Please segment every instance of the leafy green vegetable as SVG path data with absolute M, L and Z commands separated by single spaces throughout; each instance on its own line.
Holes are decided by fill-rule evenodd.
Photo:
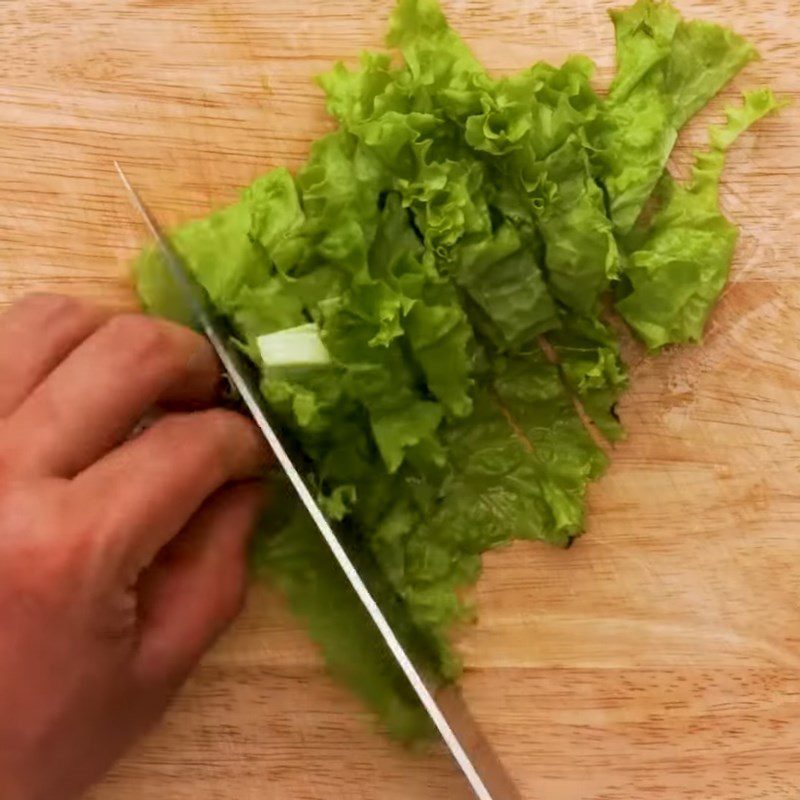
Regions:
M 589 417 L 608 440 L 615 441 L 624 438 L 624 432 L 616 412 L 617 402 L 628 386 L 628 376 L 621 358 L 620 347 L 614 331 L 598 317 L 593 318 L 574 315 L 564 315 L 562 328 L 549 339 L 558 358 L 565 383 L 578 397 Z
M 697 155 L 692 177 L 687 185 L 681 185 L 666 174 L 659 187 L 657 199 L 660 206 L 649 224 L 630 237 L 636 244 L 628 256 L 625 272 L 628 288 L 616 308 L 651 350 L 671 343 L 700 341 L 709 315 L 727 282 L 738 234 L 737 228 L 725 218 L 719 208 L 719 183 L 724 165 L 726 151 L 747 128 L 780 105 L 770 91 L 763 90 L 746 94 L 742 108 L 728 110 L 727 126 L 711 129 L 711 150 Z
M 617 74 L 607 97 L 599 97 L 590 85 L 594 64 L 575 56 L 558 68 L 542 63 L 508 77 L 490 77 L 447 23 L 435 0 L 398 0 L 388 41 L 403 53 L 400 66 L 385 54 L 365 54 L 356 72 L 339 65 L 319 79 L 339 128 L 313 145 L 308 162 L 295 176 L 280 168 L 254 181 L 236 204 L 176 230 L 173 242 L 262 373 L 261 389 L 276 421 L 301 448 L 307 461 L 307 480 L 410 651 L 435 681 L 452 680 L 460 673 L 449 631 L 474 613 L 465 590 L 479 577 L 482 552 L 520 538 L 566 547 L 583 531 L 587 485 L 602 473 L 607 458 L 584 427 L 578 404 L 609 441 L 625 435 L 615 408 L 629 381 L 615 330 L 606 320 L 609 297 L 634 332 L 651 348 L 698 339 L 727 278 L 737 232 L 718 210 L 718 186 L 726 150 L 743 130 L 779 105 L 769 91 L 754 92 L 711 136 L 711 151 L 699 156 L 692 180 L 684 187 L 664 173 L 680 128 L 756 54 L 744 39 L 705 22 L 685 22 L 668 2 L 645 0 L 612 15 L 617 35 Z M 411 741 L 430 729 L 424 715 L 319 536 L 287 489 L 280 530 L 260 540 L 256 557 L 305 619 L 335 673 L 364 697 L 395 736 Z M 146 252 L 138 264 L 138 286 L 146 308 L 186 322 L 185 311 L 155 253 Z M 641 214 L 652 199 L 654 214 Z
M 609 196 L 611 217 L 618 230 L 625 233 L 633 226 L 662 175 L 680 129 L 750 61 L 758 56 L 756 51 L 744 40 L 726 29 L 704 22 L 684 22 L 669 3 L 638 0 L 631 8 L 611 14 L 616 28 L 618 71 L 611 89 L 596 142 L 599 149 L 600 178 Z
M 421 713 L 415 695 L 403 675 L 399 673 L 391 655 L 377 646 L 370 620 L 337 564 L 332 559 L 316 527 L 301 507 L 295 505 L 285 510 L 289 518 L 271 537 L 258 539 L 253 553 L 256 569 L 275 579 L 288 598 L 293 611 L 308 620 L 311 637 L 324 649 L 329 669 L 369 703 L 380 715 L 392 736 L 404 741 L 413 741 L 429 735 L 432 727 L 426 715 Z M 409 637 L 404 628 L 405 615 L 397 606 L 396 598 L 386 593 L 376 596 L 397 633 L 409 644 Z M 425 652 L 410 651 L 418 663 L 425 663 Z M 361 572 L 369 574 L 368 565 L 360 564 Z M 291 488 L 286 484 L 284 497 L 290 497 Z M 271 524 L 276 512 L 271 508 Z

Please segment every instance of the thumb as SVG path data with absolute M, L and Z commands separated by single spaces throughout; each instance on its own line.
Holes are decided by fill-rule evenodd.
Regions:
M 247 544 L 265 499 L 264 483 L 249 482 L 226 487 L 214 494 L 193 517 L 178 537 L 163 550 L 142 577 L 139 584 L 140 642 L 134 666 L 138 678 L 148 684 L 176 686 L 182 682 L 200 658 L 239 613 L 244 601 L 247 584 Z

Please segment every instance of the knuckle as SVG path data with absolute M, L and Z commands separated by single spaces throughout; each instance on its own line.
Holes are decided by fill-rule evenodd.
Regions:
M 172 352 L 170 337 L 162 324 L 155 320 L 139 314 L 121 314 L 112 318 L 106 325 L 106 335 L 125 352 L 138 362 L 169 359 Z
M 217 436 L 226 440 L 235 435 L 248 428 L 250 423 L 241 415 L 234 411 L 221 408 L 215 408 L 201 413 L 208 425 L 211 431 Z
M 199 414 L 208 433 L 211 444 L 215 449 L 228 449 L 231 442 L 240 439 L 250 433 L 251 423 L 241 415 L 233 411 L 222 409 L 212 409 Z
M 216 480 L 228 480 L 244 471 L 251 460 L 255 461 L 257 457 L 253 453 L 258 444 L 250 444 L 254 438 L 252 423 L 234 412 L 218 409 L 212 409 L 206 411 L 170 414 L 162 418 L 154 427 L 154 434 L 163 452 L 181 453 L 182 466 L 198 475 L 213 475 Z
M 29 425 L 18 425 L 14 419 L 8 418 L 0 420 L 0 495 L 4 494 L 4 488 L 15 485 L 25 479 L 29 480 L 42 474 L 42 454 L 48 440 L 44 432 L 35 438 L 31 437 Z
M 15 463 L 13 448 L 9 440 L 8 433 L 8 427 L 5 420 L 0 420 L 0 499 L 2 497 L 11 477 Z
M 45 324 L 53 319 L 70 316 L 76 316 L 82 313 L 84 309 L 84 304 L 75 298 L 60 294 L 47 292 L 36 292 L 28 295 L 19 302 L 19 307 L 26 312 L 33 314 Z
M 240 414 L 233 411 L 222 409 L 213 409 L 202 413 L 203 421 L 208 431 L 208 445 L 214 457 L 218 459 L 227 469 L 232 469 L 237 458 L 245 449 L 254 436 L 254 426 L 252 422 Z
M 73 530 L 65 530 L 63 519 L 68 516 L 64 494 L 50 486 L 14 484 L 5 488 L 0 495 L 0 527 L 3 532 L 3 547 L 6 551 L 5 558 L 0 559 L 5 564 L 16 565 L 13 576 L 18 589 L 31 597 L 52 592 L 78 575 L 80 566 L 86 560 L 85 539 Z M 26 567 L 35 564 L 35 569 Z
M 219 588 L 218 600 L 220 617 L 228 624 L 239 616 L 245 607 L 247 595 L 247 584 L 244 569 L 239 576 L 226 576 L 227 579 L 222 582 Z
M 0 420 L 0 499 L 6 496 L 11 487 L 22 479 L 35 473 L 37 459 L 39 452 L 32 444 L 29 437 L 9 420 Z

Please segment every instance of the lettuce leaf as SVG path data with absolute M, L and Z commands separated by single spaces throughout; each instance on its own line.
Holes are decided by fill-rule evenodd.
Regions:
M 564 314 L 562 329 L 548 338 L 557 356 L 564 382 L 577 397 L 589 417 L 604 437 L 611 441 L 617 441 L 624 438 L 625 434 L 616 411 L 617 403 L 628 386 L 629 381 L 626 369 L 622 361 L 620 344 L 614 330 L 599 318 Z
M 618 230 L 625 233 L 632 228 L 662 175 L 681 128 L 750 61 L 757 57 L 755 49 L 743 39 L 725 28 L 701 21 L 684 22 L 668 2 L 639 1 L 622 12 L 611 12 L 616 32 L 618 69 L 595 140 L 599 153 L 599 177 L 609 196 L 610 216 Z
M 626 283 L 616 307 L 622 316 L 650 349 L 655 350 L 669 344 L 700 341 L 709 315 L 727 282 L 739 230 L 725 218 L 719 207 L 719 186 L 727 149 L 755 122 L 780 107 L 780 103 L 769 90 L 746 93 L 742 107 L 729 109 L 727 125 L 711 130 L 709 150 L 698 154 L 690 181 L 683 186 L 666 174 L 660 185 L 658 195 L 659 208 L 648 225 L 644 226 L 630 238 L 637 243 L 626 259 Z
M 337 564 L 333 560 L 317 529 L 302 507 L 290 502 L 285 511 L 287 519 L 277 530 L 256 540 L 253 555 L 254 567 L 276 583 L 286 595 L 293 611 L 307 620 L 310 636 L 324 650 L 329 670 L 361 697 L 378 713 L 392 736 L 401 741 L 411 742 L 433 735 L 432 724 L 391 655 L 375 634 L 371 621 Z M 418 639 L 416 633 L 408 628 L 405 615 L 394 596 L 385 592 L 375 596 L 407 650 L 421 664 L 426 663 L 425 642 Z M 359 567 L 361 575 L 369 578 L 371 565 L 362 558 Z M 291 497 L 291 488 L 286 484 L 283 497 Z M 276 511 L 271 508 L 271 528 Z

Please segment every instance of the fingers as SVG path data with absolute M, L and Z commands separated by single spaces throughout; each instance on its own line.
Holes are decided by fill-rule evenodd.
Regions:
M 42 381 L 9 419 L 3 437 L 4 451 L 14 453 L 19 469 L 70 478 L 87 467 L 127 437 L 142 416 L 158 402 L 188 404 L 199 407 L 211 404 L 215 399 L 220 379 L 218 362 L 210 344 L 202 337 L 186 328 L 164 321 L 137 315 L 118 315 L 108 321 L 76 349 Z
M 135 667 L 138 679 L 148 684 L 173 685 L 183 680 L 189 671 L 238 613 L 244 600 L 247 573 L 246 562 L 247 543 L 265 498 L 264 484 L 253 482 L 226 487 L 213 496 L 192 519 L 182 533 L 162 552 L 149 570 L 143 575 L 139 585 L 140 644 Z
M 11 414 L 22 402 L 50 373 L 59 363 L 105 322 L 109 313 L 78 300 L 54 294 L 35 294 L 25 298 L 0 317 L 0 418 Z
M 261 434 L 251 421 L 233 412 L 215 409 L 189 414 L 171 414 L 163 417 L 138 437 L 120 446 L 76 478 L 73 484 L 75 496 L 93 508 L 91 523 L 109 568 L 121 570 L 133 581 L 155 556 L 183 527 L 209 496 L 228 483 L 258 476 L 269 462 L 271 455 Z

